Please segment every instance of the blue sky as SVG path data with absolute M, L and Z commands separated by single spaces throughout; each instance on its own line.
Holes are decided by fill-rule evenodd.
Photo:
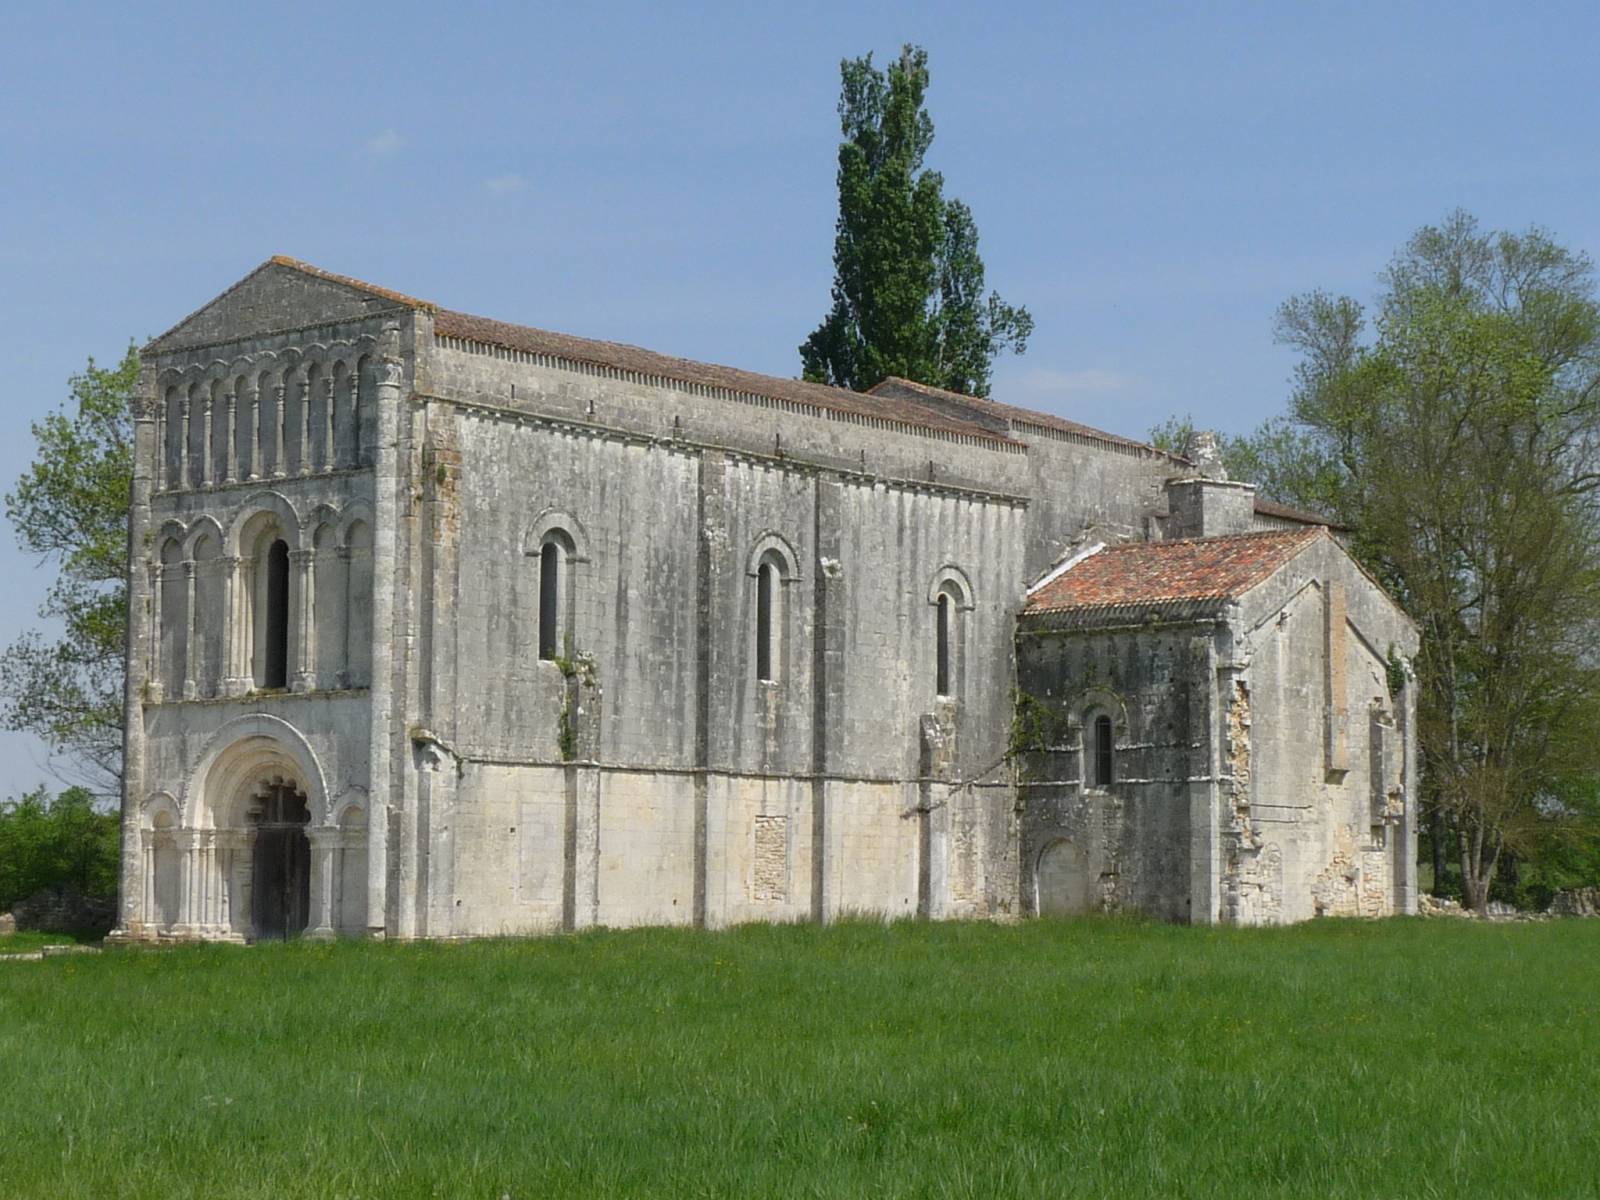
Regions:
M 1544 226 L 1568 246 L 1600 254 L 1600 153 L 1594 59 L 1600 7 L 1588 5 L 878 5 L 304 5 L 12 5 L 0 100 L 0 312 L 10 384 L 0 415 L 0 480 L 9 488 L 32 455 L 28 424 L 62 400 L 69 373 L 163 330 L 276 252 L 468 311 L 786 376 L 798 371 L 796 347 L 821 317 L 829 299 L 838 60 L 874 49 L 880 62 L 909 40 L 929 49 L 936 139 L 928 160 L 976 213 L 991 285 L 1031 310 L 1038 326 L 1027 355 L 998 366 L 994 395 L 1136 437 L 1174 411 L 1237 432 L 1282 409 L 1292 359 L 1271 341 L 1271 314 L 1288 295 L 1318 287 L 1369 298 L 1381 266 L 1413 229 L 1463 206 L 1491 227 Z M 8 528 L 0 542 L 0 640 L 29 627 L 49 574 L 16 550 Z M 44 752 L 27 739 L 0 734 L 0 797 L 46 778 Z

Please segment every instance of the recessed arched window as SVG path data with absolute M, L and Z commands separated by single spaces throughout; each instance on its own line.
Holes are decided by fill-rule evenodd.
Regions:
M 938 596 L 936 606 L 936 693 L 942 696 L 949 695 L 951 690 L 951 652 L 953 609 L 950 594 L 942 591 Z
M 964 667 L 967 617 L 973 610 L 971 586 L 963 571 L 953 565 L 946 565 L 937 572 L 930 584 L 927 599 L 932 612 L 932 626 L 922 652 L 932 658 L 934 693 L 940 700 L 958 702 L 963 693 Z M 927 665 L 930 658 L 919 655 L 920 662 Z
M 532 639 L 519 634 L 518 647 L 527 646 L 530 639 L 539 660 L 557 663 L 576 654 L 579 635 L 577 605 L 578 590 L 586 557 L 581 527 L 571 515 L 548 512 L 524 535 L 523 553 L 533 561 L 527 586 L 531 594 L 520 603 L 528 614 L 527 621 L 518 624 L 525 630 L 529 621 L 534 624 Z
M 1093 785 L 1100 788 L 1110 787 L 1114 781 L 1114 727 L 1110 716 L 1102 714 L 1096 716 L 1092 724 L 1092 775 Z
M 270 689 L 287 687 L 288 661 L 289 558 L 287 544 L 280 539 L 273 541 L 266 556 L 266 613 L 264 657 L 262 687 Z
M 776 677 L 774 658 L 774 625 L 773 612 L 777 587 L 777 568 L 770 562 L 763 562 L 758 569 L 757 624 L 757 678 L 763 681 L 773 681 Z
M 554 659 L 559 653 L 560 598 L 561 568 L 559 547 L 555 541 L 546 541 L 541 548 L 540 560 L 539 609 L 539 657 L 544 660 Z

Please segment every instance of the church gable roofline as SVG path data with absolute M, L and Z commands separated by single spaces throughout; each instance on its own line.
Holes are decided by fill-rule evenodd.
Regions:
M 274 255 L 214 298 L 192 312 L 142 348 L 146 356 L 227 340 L 230 331 L 250 336 L 362 318 L 377 312 L 407 309 L 432 313 L 438 307 L 430 302 L 324 270 L 285 255 Z

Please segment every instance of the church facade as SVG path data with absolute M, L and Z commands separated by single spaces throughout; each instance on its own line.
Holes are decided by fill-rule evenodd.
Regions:
M 1197 461 L 1044 414 L 890 379 L 865 395 L 486 320 L 278 257 L 146 347 L 136 398 L 119 937 L 250 940 L 300 934 L 449 937 L 660 923 L 710 925 L 868 913 L 943 918 L 1136 908 L 1180 921 L 1254 923 L 1415 910 L 1413 627 L 1316 517 L 1271 505 Z

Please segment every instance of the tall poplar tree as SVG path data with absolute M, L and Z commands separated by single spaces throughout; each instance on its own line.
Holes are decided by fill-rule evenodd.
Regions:
M 1008 304 L 993 290 L 985 294 L 985 275 L 974 217 L 964 202 L 944 199 L 942 176 L 922 165 L 933 136 L 933 124 L 923 105 L 929 79 L 926 51 L 908 44 L 887 71 L 874 68 L 871 55 L 841 62 L 839 207 L 834 254 L 835 274 L 831 312 L 800 348 L 804 378 L 863 391 L 892 375 L 971 395 L 987 396 L 993 359 L 1004 350 L 1023 353 L 1034 322 L 1025 308 Z

